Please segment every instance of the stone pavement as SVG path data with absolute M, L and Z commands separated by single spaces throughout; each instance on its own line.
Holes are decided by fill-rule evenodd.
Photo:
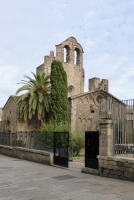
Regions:
M 106 178 L 87 174 L 79 173 L 84 164 L 82 163 L 78 163 L 70 162 L 70 169 L 62 169 L 60 168 L 36 163 L 0 155 L 0 200 L 18 200 L 16 199 L 23 200 L 122 200 L 134 200 L 134 182 L 130 182 L 119 180 Z

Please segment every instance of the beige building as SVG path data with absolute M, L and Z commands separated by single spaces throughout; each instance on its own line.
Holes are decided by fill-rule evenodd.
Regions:
M 98 130 L 99 126 L 99 99 L 102 98 L 108 98 L 108 97 L 113 99 L 117 102 L 120 102 L 120 100 L 119 100 L 111 94 L 103 90 L 95 90 L 97 91 L 92 91 L 86 92 L 83 94 L 78 95 L 70 97 L 69 100 L 70 115 L 69 120 L 70 118 L 70 123 L 71 131 L 74 132 L 78 131 L 79 132 L 90 131 L 94 131 Z
M 13 133 L 23 131 L 23 132 L 36 130 L 37 129 L 41 126 L 40 121 L 39 121 L 35 118 L 34 118 L 31 120 L 25 121 L 21 119 L 20 119 L 19 115 L 19 111 L 17 103 L 17 96 L 10 96 L 5 105 L 3 108 L 2 123 L 2 132 L 9 132 Z
M 58 60 L 62 62 L 67 75 L 68 85 L 69 109 L 69 114 L 70 116 L 69 121 L 72 132 L 78 131 L 95 130 L 98 128 L 99 106 L 99 99 L 103 97 L 112 96 L 108 91 L 109 87 L 108 84 L 108 80 L 104 79 L 100 80 L 100 78 L 93 78 L 89 80 L 88 92 L 84 93 L 84 80 L 83 57 L 84 52 L 82 47 L 77 41 L 74 37 L 70 37 L 61 43 L 56 46 L 56 56 L 54 56 L 54 52 L 50 50 L 50 55 L 44 57 L 44 63 L 37 67 L 36 72 L 45 72 L 45 74 L 49 75 L 51 71 L 51 64 L 53 60 Z M 18 112 L 18 108 L 15 99 L 17 98 L 14 96 L 10 96 L 3 109 L 2 128 L 4 132 L 11 131 L 11 132 L 22 131 L 29 131 L 34 130 L 40 127 L 40 122 L 36 119 L 30 120 L 26 122 L 20 121 Z M 113 97 L 118 101 L 120 100 Z

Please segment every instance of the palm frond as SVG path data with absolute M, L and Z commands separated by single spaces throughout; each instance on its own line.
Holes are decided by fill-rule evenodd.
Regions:
M 44 113 L 49 111 L 50 100 L 49 96 L 50 98 L 50 76 L 46 76 L 45 73 L 41 73 L 35 74 L 32 71 L 32 74 L 34 78 L 32 78 L 28 76 L 23 76 L 28 80 L 22 80 L 20 83 L 25 85 L 23 86 L 16 91 L 16 94 L 18 94 L 23 91 L 28 91 L 20 96 L 19 97 L 17 103 L 18 101 L 18 104 L 20 113 L 20 117 L 21 116 L 26 120 L 27 118 L 30 119 L 34 116 L 33 115 L 37 114 L 38 119 L 40 120 L 44 119 L 45 115 L 46 114 Z

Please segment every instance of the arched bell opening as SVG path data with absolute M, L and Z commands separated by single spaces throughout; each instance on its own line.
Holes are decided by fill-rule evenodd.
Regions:
M 70 59 L 70 49 L 68 45 L 65 45 L 64 48 L 64 62 L 69 63 Z
M 80 64 L 80 51 L 77 47 L 74 51 L 74 64 L 79 66 Z

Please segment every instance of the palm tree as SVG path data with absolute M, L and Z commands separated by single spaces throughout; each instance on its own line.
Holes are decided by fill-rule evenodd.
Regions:
M 49 110 L 50 102 L 50 76 L 46 76 L 45 73 L 38 73 L 37 75 L 32 72 L 34 78 L 32 78 L 28 76 L 25 75 L 24 77 L 28 79 L 28 81 L 23 80 L 19 83 L 25 85 L 23 86 L 16 91 L 16 95 L 23 91 L 28 91 L 20 96 L 19 95 L 18 102 L 20 115 L 20 119 L 21 118 L 25 119 L 23 120 L 32 119 L 32 118 L 35 114 L 36 116 L 37 114 L 38 120 L 43 120 L 45 117 L 46 112 L 50 111 Z

